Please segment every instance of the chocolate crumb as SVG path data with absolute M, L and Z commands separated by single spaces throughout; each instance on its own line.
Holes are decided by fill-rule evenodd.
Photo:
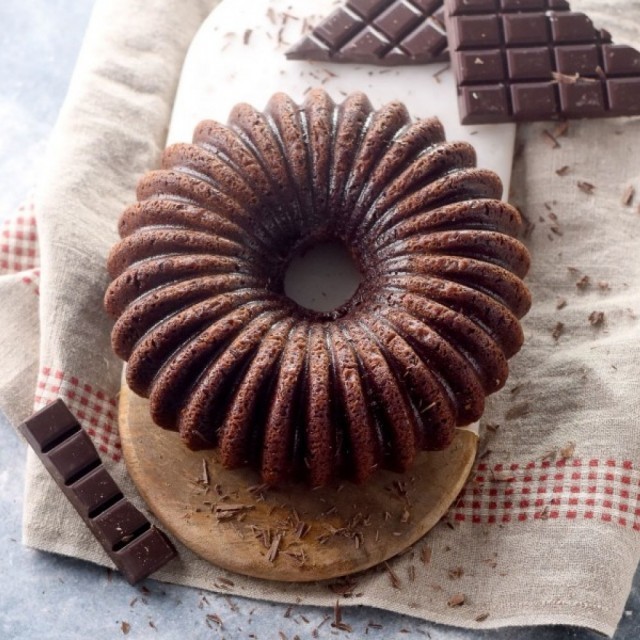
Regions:
M 599 328 L 603 326 L 605 321 L 605 316 L 604 312 L 600 311 L 593 311 L 588 318 L 589 322 L 592 327 Z
M 448 577 L 452 580 L 459 579 L 464 575 L 464 571 L 463 567 L 459 566 L 448 570 Z
M 635 195 L 635 189 L 633 186 L 629 185 L 625 190 L 622 197 L 622 204 L 625 206 L 631 206 L 633 202 Z
M 149 627 L 157 631 L 157 628 L 153 621 L 149 620 L 148 623 Z
M 462 593 L 457 593 L 450 597 L 447 602 L 447 606 L 451 607 L 455 607 L 462 606 L 465 602 L 465 595 Z
M 565 324 L 561 322 L 557 322 L 557 323 L 552 331 L 552 338 L 557 342 L 563 333 Z
M 562 137 L 566 135 L 569 129 L 569 121 L 561 121 L 554 129 L 553 133 L 555 137 Z
M 488 619 L 489 615 L 490 614 L 486 612 L 480 614 L 475 617 L 475 621 L 478 622 L 482 622 Z
M 120 626 L 121 630 L 121 631 L 124 635 L 128 635 L 129 632 L 131 628 L 131 626 L 128 622 L 124 621 L 122 621 Z
M 557 169 L 555 173 L 559 176 L 563 177 L 568 174 L 569 170 L 569 165 L 565 165 Z
M 490 432 L 494 434 L 497 432 L 501 425 L 493 423 L 489 423 L 486 425 L 486 429 Z
M 560 310 L 566 307 L 567 305 L 567 300 L 564 298 L 558 298 L 556 304 L 556 310 Z
M 244 45 L 248 45 L 250 41 L 251 36 L 253 32 L 252 29 L 246 29 L 243 36 L 243 43 Z
M 565 460 L 573 457 L 575 450 L 576 446 L 576 442 L 568 442 L 565 446 L 560 449 L 559 453 L 561 459 Z
M 430 563 L 432 555 L 432 551 L 430 547 L 426 546 L 422 547 L 420 554 L 421 560 L 425 565 L 426 565 Z
M 505 414 L 505 420 L 512 420 L 520 418 L 525 416 L 529 414 L 530 410 L 530 405 L 527 401 L 527 403 L 521 403 L 509 409 Z
M 596 187 L 592 184 L 588 182 L 584 181 L 578 181 L 577 183 L 577 187 L 583 192 L 589 195 L 593 194 Z
M 581 290 L 583 290 L 587 289 L 590 285 L 590 277 L 587 275 L 583 275 L 576 283 L 576 287 Z

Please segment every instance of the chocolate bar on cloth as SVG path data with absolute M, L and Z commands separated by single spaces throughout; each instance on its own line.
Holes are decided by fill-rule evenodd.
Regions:
M 447 41 L 445 32 L 443 0 L 347 0 L 346 4 L 337 8 L 308 34 L 286 52 L 287 58 L 294 60 L 311 60 L 331 62 L 371 64 L 388 66 L 397 65 L 421 64 L 448 60 Z
M 572 11 L 567 0 L 445 0 L 445 17 L 451 61 L 458 87 L 460 115 L 463 124 L 473 124 L 579 118 L 640 115 L 640 52 L 628 46 L 611 44 L 611 35 L 603 30 L 597 30 L 586 14 Z
M 149 521 L 122 493 L 103 465 L 92 441 L 62 400 L 56 400 L 32 416 L 18 427 L 49 473 L 83 519 L 119 570 L 132 585 L 144 579 L 159 569 L 177 555 L 176 549 L 163 532 L 154 526 Z

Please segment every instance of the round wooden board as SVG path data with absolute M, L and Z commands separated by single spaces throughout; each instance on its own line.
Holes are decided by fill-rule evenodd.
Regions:
M 245 575 L 279 581 L 310 581 L 334 578 L 367 569 L 400 553 L 422 537 L 440 520 L 460 491 L 470 472 L 477 450 L 477 437 L 469 431 L 459 431 L 451 447 L 442 452 L 422 453 L 410 473 L 402 475 L 380 471 L 366 487 L 349 483 L 320 490 L 310 490 L 300 485 L 265 490 L 256 474 L 247 470 L 227 470 L 217 462 L 215 451 L 192 452 L 183 445 L 177 433 L 160 429 L 152 423 L 146 402 L 123 385 L 120 400 L 120 433 L 126 465 L 133 480 L 149 507 L 166 529 L 196 554 L 215 565 Z

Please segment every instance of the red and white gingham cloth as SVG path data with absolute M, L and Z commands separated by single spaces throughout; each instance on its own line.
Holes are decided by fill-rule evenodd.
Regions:
M 527 343 L 512 362 L 508 387 L 491 398 L 481 425 L 480 455 L 468 483 L 444 520 L 412 551 L 392 561 L 402 588 L 395 588 L 386 573 L 373 571 L 357 577 L 359 597 L 343 602 L 380 607 L 447 624 L 475 628 L 531 624 L 581 624 L 611 636 L 622 613 L 640 554 L 640 321 L 640 217 L 635 206 L 623 206 L 620 198 L 630 185 L 639 189 L 637 169 L 640 164 L 640 119 L 575 122 L 552 150 L 543 134 L 548 124 L 527 125 L 519 130 L 521 152 L 514 165 L 512 200 L 529 216 L 533 265 L 528 280 L 535 304 L 524 322 Z M 95 440 L 111 473 L 137 505 L 145 508 L 125 471 L 117 434 L 116 403 L 122 367 L 109 348 L 110 321 L 102 309 L 107 251 L 116 239 L 116 219 L 125 205 L 133 200 L 138 176 L 158 165 L 185 51 L 214 0 L 98 0 L 74 81 L 50 146 L 49 158 L 36 193 L 34 211 L 28 207 L 2 226 L 0 245 L 0 364 L 0 404 L 15 423 L 56 396 L 65 398 Z M 28 454 L 23 540 L 30 546 L 106 564 L 110 562 L 32 454 Z M 236 576 L 227 592 L 282 602 L 333 605 L 336 596 L 325 584 L 285 585 Z M 588 11 L 621 42 L 639 43 L 640 2 L 624 8 L 609 0 L 574 0 L 574 8 Z M 160 572 L 159 579 L 215 590 L 220 572 L 181 547 L 180 560 Z M 452 595 L 465 594 L 463 606 L 447 606 Z M 431 550 L 429 565 L 419 561 L 424 545 Z M 579 180 L 596 186 L 590 194 L 577 187 Z
M 34 410 L 38 410 L 58 398 L 63 398 L 93 439 L 99 451 L 118 463 L 121 459 L 121 447 L 117 427 L 117 403 L 115 397 L 88 382 L 61 370 L 44 365 L 39 369 L 33 405 Z M 16 214 L 3 220 L 0 226 L 0 276 L 12 276 L 11 281 L 23 284 L 27 295 L 39 296 L 40 276 L 40 260 L 37 227 L 33 201 L 29 201 L 26 205 L 20 206 Z

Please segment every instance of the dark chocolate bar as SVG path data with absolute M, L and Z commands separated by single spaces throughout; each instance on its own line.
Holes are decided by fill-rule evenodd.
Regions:
M 386 66 L 429 63 L 448 60 L 447 41 L 445 32 L 443 0 L 347 0 L 344 6 L 338 7 L 312 31 L 286 52 L 287 58 L 347 63 L 373 64 Z
M 19 429 L 53 478 L 129 583 L 134 584 L 144 579 L 164 565 L 177 555 L 175 548 L 163 532 L 151 524 L 148 520 L 131 502 L 127 500 L 103 465 L 94 444 L 62 400 L 56 400 L 20 425 Z
M 461 123 L 467 124 L 640 115 L 640 52 L 628 46 L 611 44 L 611 35 L 603 30 L 597 30 L 586 14 L 572 11 L 567 0 L 445 0 L 446 21 L 451 62 L 457 80 Z

